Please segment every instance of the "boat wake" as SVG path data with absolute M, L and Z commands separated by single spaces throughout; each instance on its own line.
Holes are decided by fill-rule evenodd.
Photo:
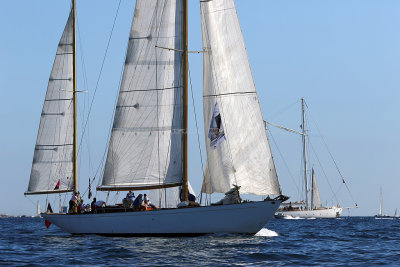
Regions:
M 276 232 L 272 230 L 270 230 L 266 228 L 262 228 L 259 232 L 255 234 L 255 236 L 270 237 L 275 237 L 280 235 Z
M 294 220 L 305 219 L 297 216 L 296 217 L 290 216 L 286 216 L 282 219 L 293 220 Z

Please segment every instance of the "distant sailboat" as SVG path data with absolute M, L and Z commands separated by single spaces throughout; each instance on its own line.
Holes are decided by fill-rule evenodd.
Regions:
M 41 202 L 37 201 L 37 215 L 35 216 L 40 217 L 41 217 L 41 212 L 40 203 Z
M 375 215 L 376 220 L 377 219 L 380 219 L 391 218 L 391 216 L 386 214 L 383 214 L 383 203 L 382 188 L 380 188 L 380 200 L 379 211 L 378 215 Z M 396 208 L 395 215 L 394 217 L 396 217 L 397 210 Z
M 262 115 L 234 2 L 229 0 L 200 1 L 204 52 L 204 87 L 203 91 L 205 134 L 208 163 L 206 179 L 203 183 L 203 193 L 227 193 L 226 201 L 221 201 L 220 205 L 198 206 L 188 201 L 187 146 L 187 89 L 188 81 L 187 0 L 137 0 L 126 56 L 124 72 L 120 89 L 102 182 L 97 191 L 157 190 L 165 194 L 167 189 L 182 188 L 180 208 L 170 208 L 139 212 L 116 205 L 109 205 L 98 213 L 68 214 L 47 212 L 41 214 L 44 218 L 68 232 L 77 234 L 128 235 L 196 235 L 210 233 L 236 233 L 255 234 L 270 220 L 283 199 L 263 123 Z M 27 194 L 47 194 L 77 191 L 76 81 L 75 60 L 75 0 L 72 0 L 72 9 L 58 47 L 43 108 Z M 264 201 L 241 202 L 239 191 L 244 194 L 269 195 Z
M 307 170 L 308 170 L 307 151 L 307 137 L 306 126 L 305 105 L 305 101 L 302 97 L 302 133 L 298 133 L 298 132 L 281 126 L 275 125 L 282 129 L 297 133 L 302 135 L 303 154 L 304 174 L 304 184 L 305 186 L 304 193 L 305 191 L 304 200 L 297 202 L 282 203 L 281 207 L 278 210 L 275 215 L 276 218 L 335 218 L 340 216 L 342 212 L 342 208 L 338 205 L 336 206 L 326 207 L 322 206 L 316 175 L 312 167 L 311 195 L 311 204 L 309 198 L 309 194 L 310 190 L 308 185 L 309 181 Z

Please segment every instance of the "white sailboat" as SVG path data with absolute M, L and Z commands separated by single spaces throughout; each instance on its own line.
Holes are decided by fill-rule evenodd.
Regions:
M 383 201 L 382 192 L 382 188 L 380 188 L 380 200 L 379 211 L 378 215 L 375 215 L 375 218 L 378 219 L 385 219 L 392 218 L 391 216 L 387 214 L 383 214 Z M 395 215 L 394 217 L 396 217 L 397 210 L 396 208 Z
M 234 0 L 200 1 L 203 37 L 204 79 L 204 123 L 208 165 L 202 190 L 206 193 L 224 193 L 228 191 L 238 194 L 237 190 L 230 190 L 234 183 L 242 194 L 269 195 L 264 201 L 242 202 L 236 198 L 236 202 L 222 201 L 220 205 L 194 207 L 188 202 L 187 141 L 187 87 L 188 81 L 187 0 L 137 0 L 129 40 L 125 63 L 102 182 L 97 191 L 157 190 L 165 193 L 167 189 L 181 187 L 183 202 L 178 205 L 182 208 L 170 208 L 139 212 L 108 204 L 103 213 L 66 214 L 62 213 L 42 213 L 42 217 L 66 231 L 75 234 L 128 235 L 195 235 L 211 233 L 236 233 L 255 234 L 270 220 L 283 199 L 263 123 L 262 115 L 235 7 Z M 75 0 L 72 0 L 72 9 L 58 47 L 43 108 L 28 190 L 25 194 L 46 194 L 77 191 L 76 83 L 75 53 Z
M 304 174 L 305 196 L 304 194 L 305 200 L 298 202 L 283 203 L 276 213 L 274 217 L 279 218 L 335 218 L 340 216 L 342 212 L 342 208 L 338 205 L 329 207 L 323 207 L 322 204 L 318 187 L 317 179 L 313 168 L 312 173 L 311 200 L 311 204 L 309 201 L 309 192 L 310 192 L 308 184 L 309 182 L 307 170 L 308 166 L 307 157 L 307 140 L 306 125 L 305 106 L 305 102 L 302 97 L 302 133 L 299 133 L 302 135 L 303 153 Z M 286 130 L 297 133 L 296 131 L 281 127 Z
M 37 201 L 37 212 L 36 217 L 41 217 L 41 212 L 40 203 L 41 202 Z

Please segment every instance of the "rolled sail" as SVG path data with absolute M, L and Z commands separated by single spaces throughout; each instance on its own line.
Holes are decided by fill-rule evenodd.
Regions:
M 167 49 L 182 50 L 182 2 L 178 0 L 137 0 L 129 40 L 122 82 L 120 88 L 104 172 L 100 190 L 119 189 L 134 187 L 166 187 L 180 184 L 182 180 L 182 127 L 183 123 L 182 90 L 182 52 Z
M 35 148 L 29 184 L 26 194 L 54 193 L 72 191 L 74 186 L 73 167 L 73 48 L 73 15 L 71 11 L 66 25 L 58 46 L 53 66 L 49 80 L 41 117 Z
M 208 193 L 217 192 L 226 193 L 234 184 L 241 186 L 240 192 L 259 195 L 274 194 L 280 194 L 280 188 L 268 140 L 258 99 L 235 6 L 234 0 L 214 0 L 210 1 L 201 1 L 202 32 L 204 53 L 204 85 L 203 90 L 204 100 L 203 104 L 205 132 L 207 153 L 207 173 L 201 190 Z

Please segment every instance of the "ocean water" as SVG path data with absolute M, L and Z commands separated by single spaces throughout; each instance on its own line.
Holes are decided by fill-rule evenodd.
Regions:
M 163 238 L 155 237 L 105 237 L 93 235 L 80 236 L 67 234 L 52 224 L 47 230 L 42 218 L 0 218 L 0 265 L 66 265 L 70 265 L 155 266 L 238 266 L 321 265 L 325 266 L 342 265 L 372 266 L 377 265 L 400 265 L 400 219 L 379 220 L 372 217 L 344 217 L 337 219 L 290 220 L 273 220 L 255 236 L 237 235 L 209 235 L 198 237 Z

